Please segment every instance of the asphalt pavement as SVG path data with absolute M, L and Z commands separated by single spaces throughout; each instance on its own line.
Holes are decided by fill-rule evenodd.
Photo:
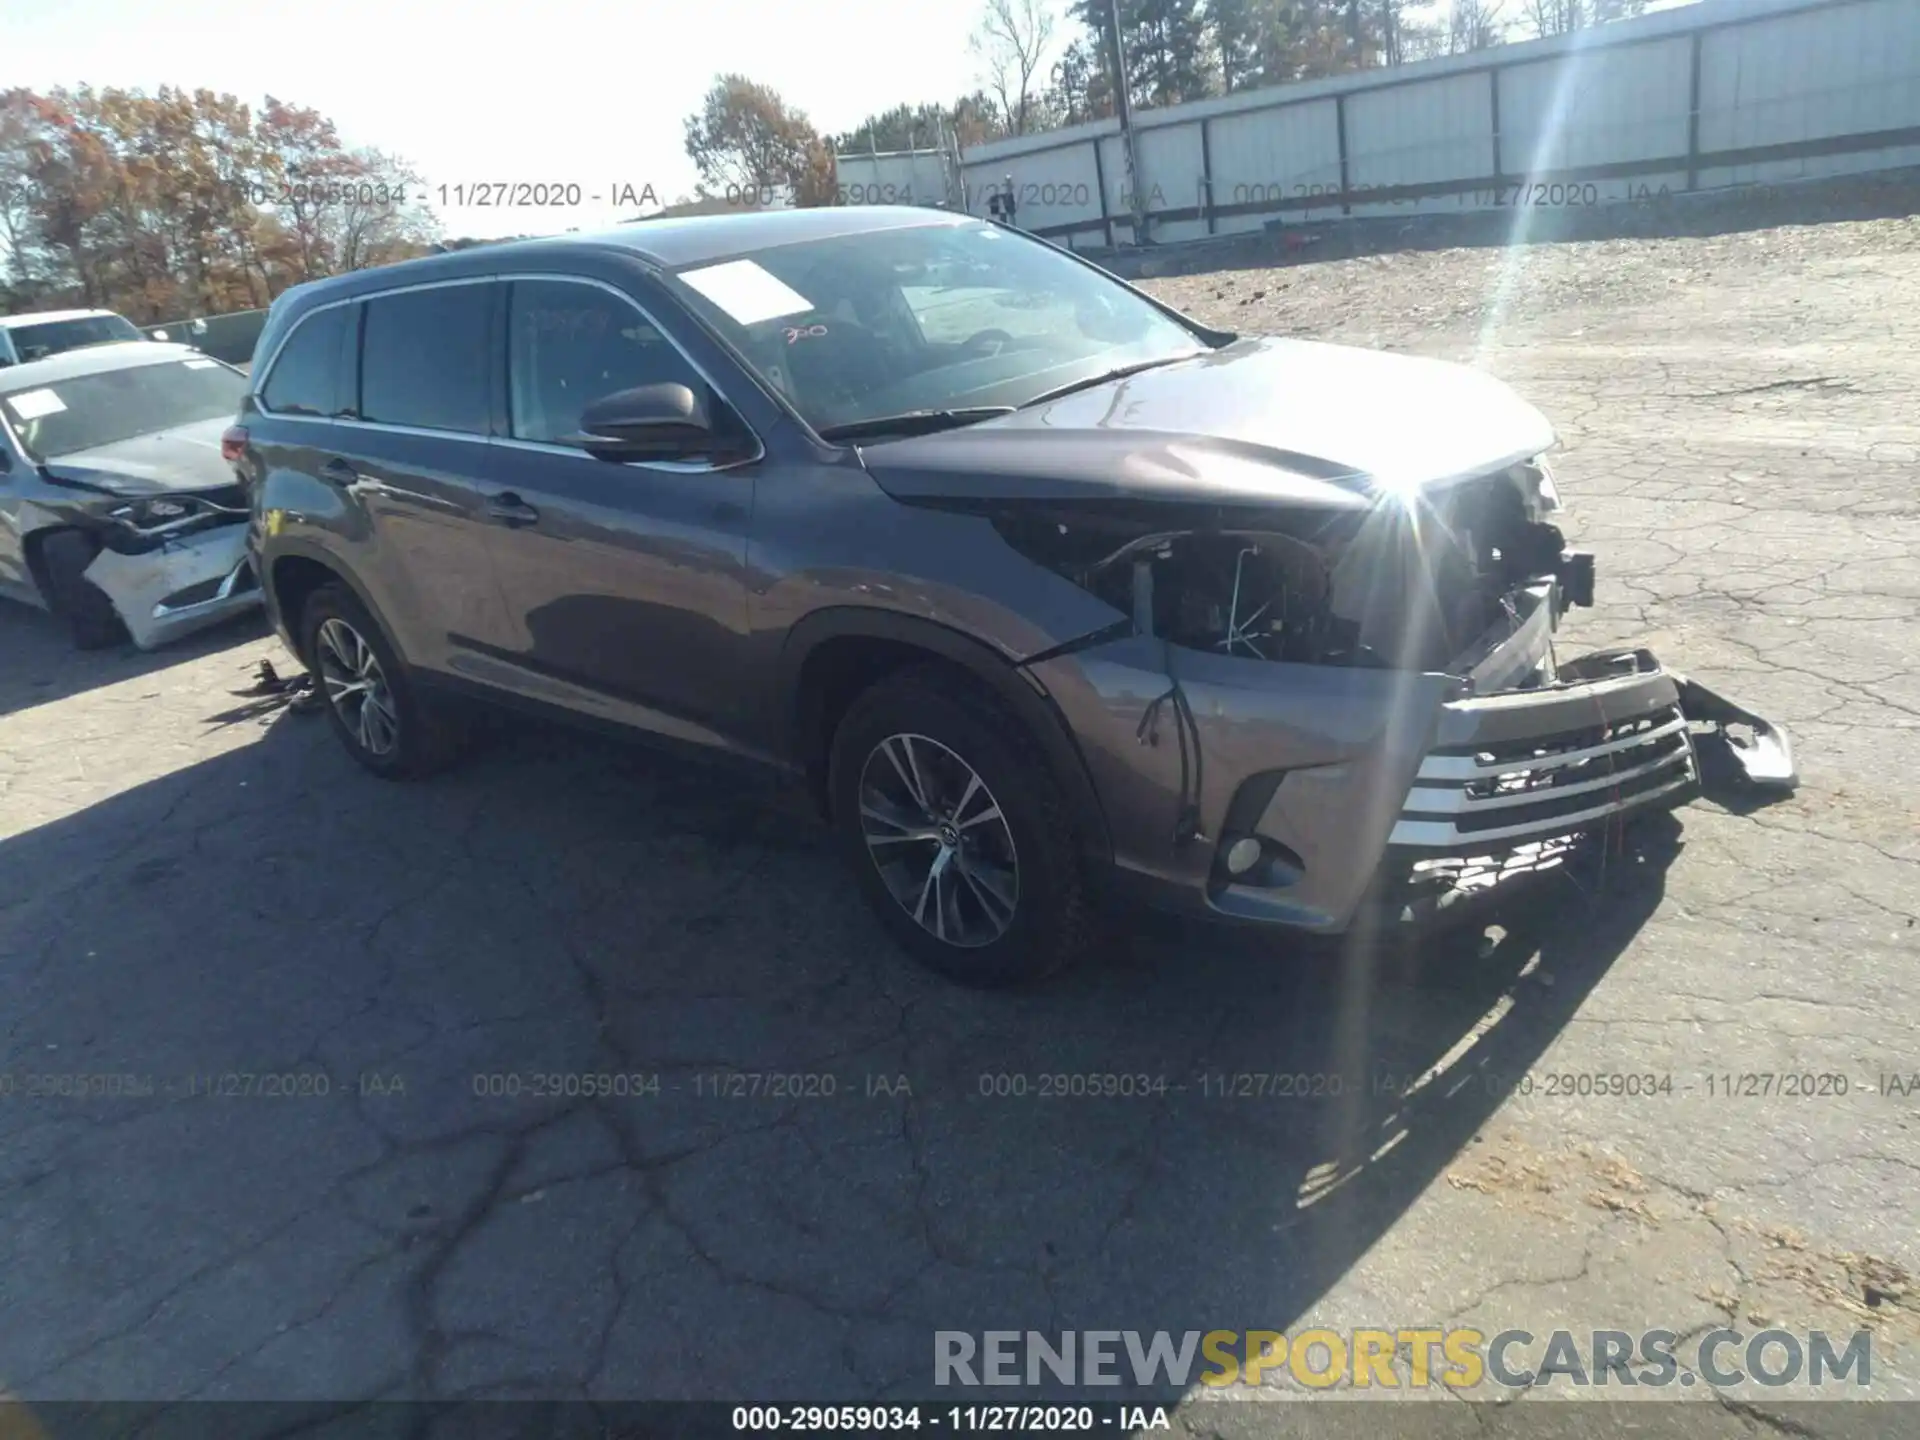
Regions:
M 0 610 L 0 1388 L 35 1401 L 498 1396 L 853 1400 L 931 1395 L 936 1330 L 1403 1328 L 1870 1331 L 1874 1399 L 1915 1395 L 1915 1176 L 1920 1167 L 1917 1013 L 1920 525 L 1920 250 L 1911 221 L 1761 235 L 1437 252 L 1153 282 L 1208 320 L 1478 359 L 1560 422 L 1571 532 L 1600 555 L 1600 607 L 1576 617 L 1568 645 L 1634 640 L 1794 728 L 1805 781 L 1788 799 L 1725 791 L 1636 830 L 1628 849 L 1515 897 L 1492 925 L 1336 952 L 1175 922 L 1131 922 L 1089 965 L 1034 993 L 976 995 L 911 969 L 864 912 L 804 799 L 771 781 L 541 725 L 505 725 L 464 768 L 424 785 L 387 785 L 356 770 L 318 720 L 236 692 L 278 644 L 245 620 L 158 655 L 75 655 L 44 616 Z M 1686 1434 L 1750 1434 L 1802 1390 L 1687 1391 Z M 1886 1413 L 1816 1402 L 1793 1433 L 1888 1433 Z M 1490 1424 L 1436 1394 L 1423 1424 Z

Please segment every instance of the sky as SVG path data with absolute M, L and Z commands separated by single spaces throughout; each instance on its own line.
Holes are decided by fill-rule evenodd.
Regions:
M 230 92 L 257 106 L 267 96 L 316 109 L 335 121 L 344 141 L 397 153 L 413 163 L 449 236 L 488 236 L 603 227 L 636 212 L 611 202 L 623 184 L 638 194 L 651 185 L 662 204 L 693 191 L 697 176 L 683 146 L 683 125 L 719 72 L 738 72 L 775 89 L 826 134 L 852 128 L 869 115 L 901 103 L 948 102 L 980 84 L 966 40 L 978 18 L 979 0 L 834 0 L 830 8 L 765 0 L 701 0 L 672 6 L 649 0 L 545 0 L 529 5 L 413 0 L 325 0 L 303 5 L 207 0 L 0 0 L 0 46 L 7 82 L 41 90 L 84 82 L 154 92 L 163 84 Z M 439 189 L 482 182 L 578 182 L 587 201 L 578 209 L 488 209 L 442 204 Z

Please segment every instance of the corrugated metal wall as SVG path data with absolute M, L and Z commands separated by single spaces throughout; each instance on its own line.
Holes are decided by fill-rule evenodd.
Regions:
M 1210 100 L 1136 115 L 1135 146 L 1152 237 L 1172 241 L 1325 218 L 1514 207 L 1573 207 L 1920 163 L 1920 0 L 1705 0 L 1697 4 L 1550 40 Z M 1127 157 L 1113 121 L 968 149 L 962 157 L 969 211 L 985 215 L 987 192 L 1012 181 L 1020 226 L 1083 247 L 1131 240 Z
M 853 151 L 835 155 L 837 201 L 841 204 L 907 204 L 959 208 L 949 159 L 936 149 L 877 153 Z

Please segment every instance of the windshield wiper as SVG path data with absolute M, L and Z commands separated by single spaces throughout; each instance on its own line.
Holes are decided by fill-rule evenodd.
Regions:
M 1066 395 L 1128 377 L 1141 372 L 1196 358 L 1209 352 L 1201 349 L 1192 352 L 1135 363 L 1101 372 L 1040 393 L 1026 401 L 1018 408 L 1026 409 Z
M 924 434 L 961 426 L 1011 413 L 1015 407 L 1003 405 L 945 409 L 925 409 L 863 419 L 821 428 L 817 432 L 822 439 L 832 441 L 861 439 L 883 436 Z

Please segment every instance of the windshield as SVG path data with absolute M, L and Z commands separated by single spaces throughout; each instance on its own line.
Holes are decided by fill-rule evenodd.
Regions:
M 145 434 L 202 421 L 235 416 L 248 385 L 244 377 L 213 359 L 191 358 L 180 361 L 136 366 L 74 377 L 51 384 L 17 388 L 0 395 L 0 406 L 26 449 L 39 459 L 50 459 Z
M 145 339 L 144 335 L 124 317 L 115 314 L 84 317 L 45 323 L 13 326 L 9 333 L 19 359 L 22 363 L 62 352 L 99 344 Z
M 1118 283 L 1047 246 L 996 226 L 976 223 L 883 230 L 772 248 L 730 261 L 684 268 L 673 276 L 678 290 L 816 430 L 826 431 L 903 413 L 1018 406 L 1050 390 L 1114 369 L 1186 357 L 1207 348 L 1194 333 Z

